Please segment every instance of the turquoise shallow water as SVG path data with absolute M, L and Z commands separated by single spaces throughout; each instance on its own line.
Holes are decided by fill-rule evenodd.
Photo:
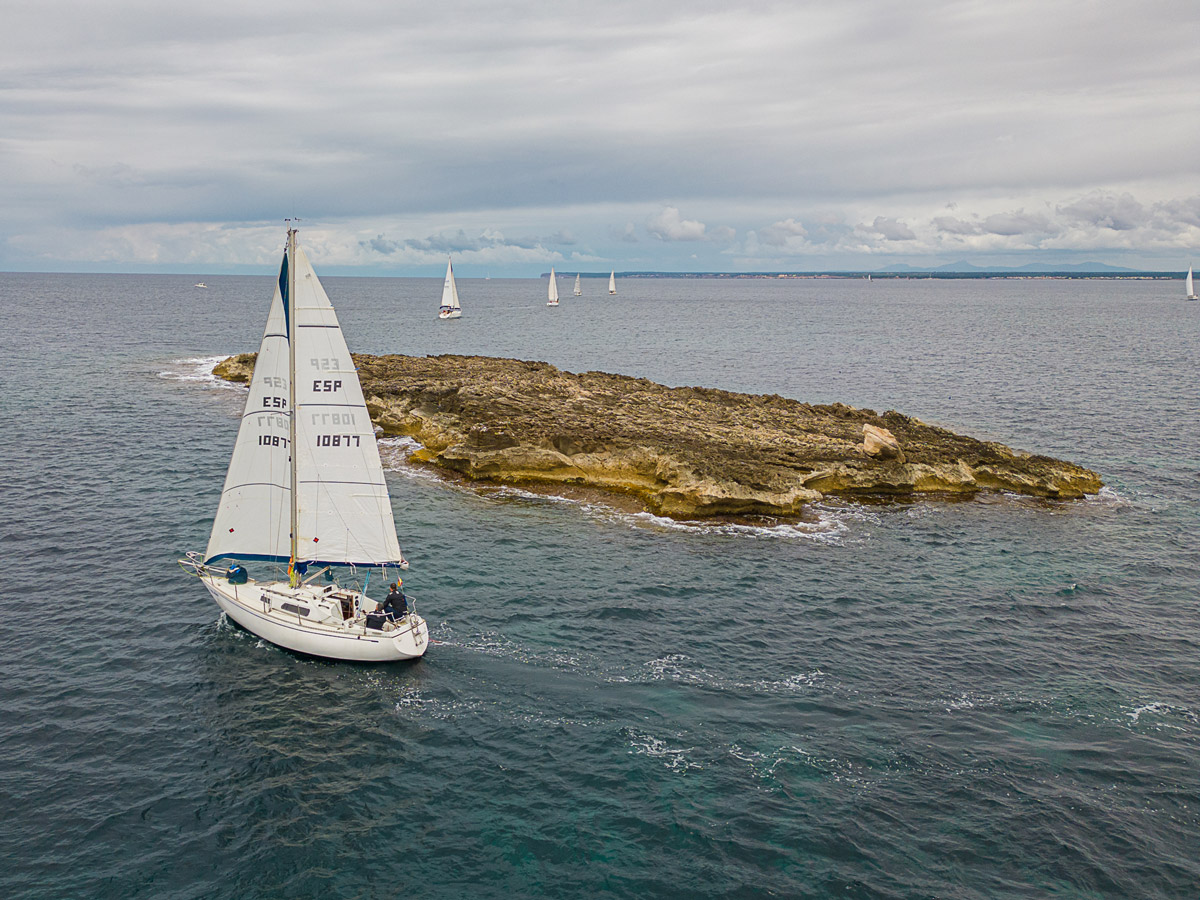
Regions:
M 255 348 L 270 297 L 271 279 L 167 276 L 0 275 L 5 383 L 1 533 L 8 563 L 0 624 L 0 843 L 3 897 L 486 897 L 1194 897 L 1200 884 L 1200 615 L 1197 611 L 1200 315 L 1172 283 L 1066 281 L 624 281 L 613 299 L 585 280 L 586 297 L 547 310 L 544 281 L 462 281 L 463 320 L 437 322 L 440 280 L 325 279 L 352 348 L 369 352 L 467 352 L 541 359 L 563 366 L 901 411 L 1030 450 L 1064 456 L 1098 469 L 1111 487 L 1095 500 L 1063 505 L 998 496 L 965 503 L 827 504 L 799 528 L 682 527 L 592 504 L 452 485 L 405 466 L 403 445 L 384 447 L 402 544 L 413 565 L 406 581 L 439 642 L 420 663 L 379 668 L 325 663 L 284 653 L 222 623 L 214 604 L 173 563 L 184 550 L 203 548 L 232 445 L 242 396 L 203 377 L 199 360 Z

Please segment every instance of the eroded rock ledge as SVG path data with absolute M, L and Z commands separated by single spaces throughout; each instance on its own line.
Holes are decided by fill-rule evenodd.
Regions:
M 824 495 L 903 496 L 927 492 L 1008 491 L 1045 498 L 1073 499 L 1097 492 L 1103 484 L 1096 473 L 1074 464 L 966 437 L 890 410 L 882 414 L 837 404 L 811 405 L 773 395 L 758 396 L 705 388 L 670 388 L 647 380 L 597 372 L 570 374 L 545 363 L 474 356 L 415 357 L 354 355 L 371 416 L 385 434 L 411 436 L 423 446 L 413 457 L 475 479 L 512 483 L 570 483 L 620 492 L 640 498 L 651 511 L 676 518 L 759 515 L 793 516 Z M 219 363 L 213 373 L 233 381 L 249 381 L 255 355 L 245 354 Z

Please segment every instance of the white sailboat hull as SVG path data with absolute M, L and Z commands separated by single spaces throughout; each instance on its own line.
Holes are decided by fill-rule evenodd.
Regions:
M 460 308 L 443 307 L 439 311 L 439 319 L 454 319 L 461 318 L 462 313 Z
M 300 615 L 280 608 L 283 603 L 308 610 L 312 618 L 333 607 L 321 594 L 334 589 L 300 587 L 292 590 L 286 582 L 258 583 L 252 580 L 242 585 L 231 585 L 221 576 L 205 574 L 199 577 L 224 613 L 244 629 L 279 647 L 309 655 L 333 659 L 364 662 L 390 662 L 417 658 L 423 655 L 428 645 L 428 628 L 424 619 L 412 612 L 397 622 L 391 631 L 366 628 L 362 616 L 340 622 L 328 621 L 309 621 Z M 366 598 L 358 592 L 341 592 L 358 598 L 360 604 Z

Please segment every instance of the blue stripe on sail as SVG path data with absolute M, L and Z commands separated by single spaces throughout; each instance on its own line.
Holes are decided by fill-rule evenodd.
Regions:
M 287 564 L 291 559 L 287 556 L 283 556 L 263 554 L 242 554 L 229 552 L 216 555 L 205 560 L 203 564 L 208 565 L 221 560 L 276 563 Z M 401 561 L 338 561 L 316 560 L 299 560 L 308 567 L 317 566 L 372 568 L 389 566 L 398 568 Z
M 297 328 L 326 328 L 339 329 L 341 325 L 313 324 L 299 324 L 298 322 Z
M 282 298 L 285 318 L 285 329 L 290 336 L 290 301 L 288 289 L 288 270 L 289 262 L 287 252 L 285 251 L 281 267 L 278 283 Z
M 233 561 L 257 561 L 287 564 L 291 559 L 287 556 L 283 556 L 260 554 L 251 554 L 221 553 L 205 560 L 204 564 L 209 565 L 216 561 L 226 559 Z

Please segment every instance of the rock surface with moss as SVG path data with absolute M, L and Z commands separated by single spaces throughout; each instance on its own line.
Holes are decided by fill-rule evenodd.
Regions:
M 760 515 L 797 516 L 807 504 L 826 496 L 903 497 L 925 493 L 971 494 L 980 491 L 1003 491 L 1053 499 L 1075 499 L 1097 492 L 1103 484 L 1096 473 L 1075 464 L 963 436 L 894 411 L 881 414 L 840 404 L 812 405 L 776 395 L 752 395 L 698 387 L 667 387 L 644 379 L 598 372 L 570 373 L 541 362 L 473 356 L 354 356 L 371 417 L 384 434 L 410 436 L 422 445 L 412 458 L 479 480 L 508 483 L 566 483 L 636 496 L 652 512 L 677 518 Z M 254 353 L 221 361 L 213 373 L 228 380 L 247 382 L 253 369 Z

